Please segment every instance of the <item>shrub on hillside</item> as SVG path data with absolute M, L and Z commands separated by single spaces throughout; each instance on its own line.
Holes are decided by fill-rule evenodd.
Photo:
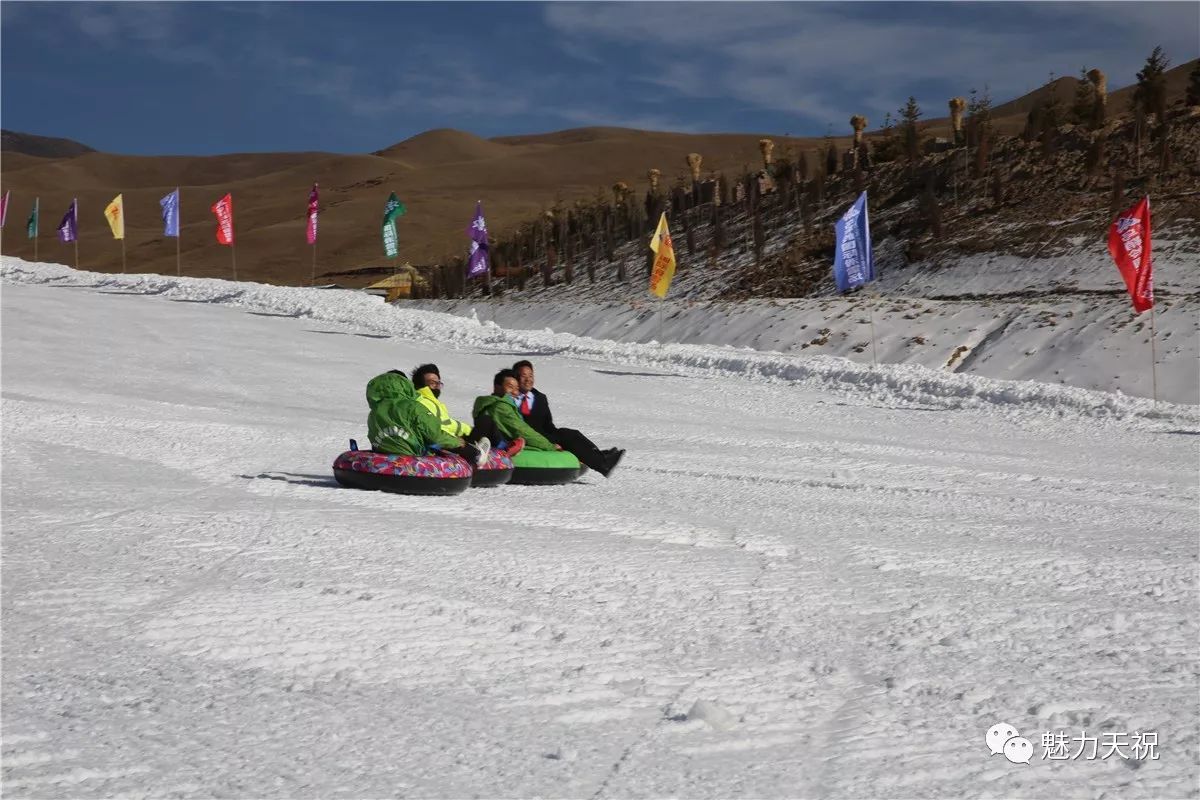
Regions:
M 903 147 L 906 158 L 911 162 L 917 161 L 921 155 L 921 137 L 917 125 L 921 112 L 914 96 L 910 96 L 905 106 L 900 110 Z
M 1087 67 L 1081 67 L 1072 104 L 1068 112 L 1067 121 L 1077 125 L 1090 125 L 1092 119 L 1095 102 L 1095 88 L 1087 76 Z
M 885 117 L 882 135 L 875 143 L 873 155 L 873 160 L 878 163 L 884 163 L 893 161 L 900 155 L 901 149 L 900 142 L 896 135 L 895 128 L 892 116 L 889 112 Z
M 1171 64 L 1161 46 L 1156 46 L 1143 67 L 1137 74 L 1137 84 L 1131 100 L 1135 108 L 1140 108 L 1145 116 L 1153 114 L 1156 118 L 1157 123 L 1161 125 L 1165 119 L 1167 87 L 1165 73 Z

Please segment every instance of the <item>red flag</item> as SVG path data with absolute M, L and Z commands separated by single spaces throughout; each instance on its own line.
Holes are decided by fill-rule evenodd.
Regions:
M 230 246 L 234 245 L 233 210 L 232 194 L 227 194 L 211 207 L 217 218 L 216 240 L 221 244 Z
M 316 244 L 319 207 L 318 192 L 318 184 L 314 183 L 309 197 L 307 217 L 308 221 L 307 228 L 307 244 L 312 245 Z
M 1108 239 L 1108 249 L 1127 286 L 1135 311 L 1140 313 L 1154 307 L 1153 294 L 1151 244 L 1151 219 L 1148 195 L 1134 206 L 1119 215 L 1110 228 Z

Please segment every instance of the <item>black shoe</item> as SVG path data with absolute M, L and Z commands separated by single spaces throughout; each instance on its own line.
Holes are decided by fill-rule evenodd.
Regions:
M 608 478 L 618 465 L 626 451 L 619 449 L 614 449 L 607 459 L 605 468 L 601 473 L 604 477 Z

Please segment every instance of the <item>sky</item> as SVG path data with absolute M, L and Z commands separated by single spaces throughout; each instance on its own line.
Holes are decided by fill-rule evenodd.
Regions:
M 1114 89 L 1129 84 L 1153 47 L 1162 44 L 1175 65 L 1200 56 L 1200 2 L 989 3 L 450 3 L 55 3 L 6 0 L 0 6 L 0 122 L 5 129 L 74 139 L 99 150 L 136 155 L 284 151 L 371 152 L 432 128 L 456 128 L 487 137 L 605 125 L 671 131 L 819 135 L 846 132 L 851 114 L 865 114 L 874 128 L 913 94 L 929 117 L 945 116 L 947 98 L 986 87 L 995 103 L 1014 98 L 1055 77 L 1099 66 Z

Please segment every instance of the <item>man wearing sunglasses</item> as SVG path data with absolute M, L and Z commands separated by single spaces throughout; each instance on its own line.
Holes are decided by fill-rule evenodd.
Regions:
M 417 400 L 423 405 L 438 419 L 441 429 L 449 435 L 469 439 L 473 427 L 469 424 L 456 420 L 451 417 L 445 404 L 440 401 L 440 394 L 444 385 L 437 365 L 429 363 L 418 366 L 412 373 L 412 382 L 417 391 Z
M 478 446 L 480 442 L 486 441 L 492 443 L 509 455 L 514 455 L 521 450 L 524 444 L 520 439 L 507 440 L 491 418 L 486 416 L 476 420 L 474 425 L 452 419 L 445 404 L 440 401 L 440 394 L 444 385 L 438 367 L 434 364 L 423 364 L 414 369 L 412 376 L 412 382 L 417 391 L 416 398 L 438 421 L 442 432 L 462 440 L 468 444 Z

